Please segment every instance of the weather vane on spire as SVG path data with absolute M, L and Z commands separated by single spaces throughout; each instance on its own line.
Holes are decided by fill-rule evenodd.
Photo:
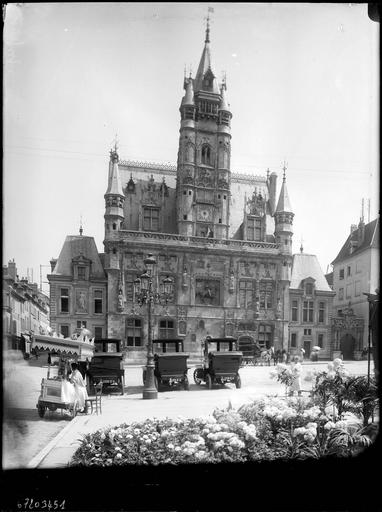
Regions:
M 79 231 L 81 237 L 83 233 L 82 218 L 82 213 L 80 216 L 80 226 Z
M 303 253 L 303 243 L 304 241 L 302 235 L 301 236 L 301 242 L 300 249 L 300 253 Z
M 117 153 L 118 147 L 118 136 L 116 132 L 115 137 L 113 143 L 114 141 L 114 152 Z
M 207 21 L 206 26 L 206 34 L 205 43 L 209 43 L 210 41 L 209 37 L 210 27 L 210 13 L 213 13 L 214 11 L 215 10 L 211 7 L 208 7 L 208 12 L 206 20 Z
M 284 159 L 283 168 L 282 167 L 283 171 L 283 182 L 287 181 L 286 180 L 286 174 L 287 164 L 288 166 L 287 161 L 286 163 Z

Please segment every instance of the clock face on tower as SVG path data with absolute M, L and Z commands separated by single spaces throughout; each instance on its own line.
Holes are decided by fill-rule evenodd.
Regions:
M 201 221 L 210 222 L 212 221 L 212 213 L 211 208 L 209 208 L 203 205 L 204 206 L 199 206 L 198 211 L 197 220 Z

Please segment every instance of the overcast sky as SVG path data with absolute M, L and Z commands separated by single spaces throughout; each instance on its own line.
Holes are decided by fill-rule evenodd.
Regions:
M 231 171 L 265 175 L 267 167 L 278 174 L 278 191 L 281 184 L 283 160 L 287 161 L 287 186 L 295 214 L 293 251 L 298 253 L 302 237 L 304 252 L 316 254 L 324 271 L 337 254 L 349 233 L 351 223 L 358 223 L 361 213 L 361 200 L 365 197 L 365 220 L 368 221 L 367 198 L 371 199 L 371 221 L 379 213 L 379 124 L 379 25 L 368 18 L 367 4 L 187 3 L 21 3 L 7 5 L 4 35 L 4 92 L 3 263 L 14 257 L 21 278 L 32 267 L 34 281 L 40 282 L 40 264 L 45 278 L 50 259 L 58 256 L 66 236 L 78 233 L 81 214 L 85 235 L 94 236 L 99 251 L 103 252 L 104 218 L 104 196 L 107 186 L 109 149 L 118 133 L 120 159 L 176 164 L 184 68 L 196 71 L 204 44 L 205 22 L 208 5 L 215 10 L 211 15 L 211 42 L 213 69 L 220 82 L 223 70 L 227 77 L 227 96 L 233 113 Z

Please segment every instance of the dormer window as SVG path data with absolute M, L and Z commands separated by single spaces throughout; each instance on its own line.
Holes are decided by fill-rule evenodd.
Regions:
M 247 240 L 250 241 L 260 241 L 261 239 L 261 219 L 259 218 L 251 217 L 247 217 Z
M 143 229 L 146 231 L 159 231 L 159 209 L 157 208 L 145 207 L 143 209 Z
M 78 279 L 81 280 L 85 280 L 86 278 L 86 268 L 83 266 L 79 266 L 78 269 Z
M 305 292 L 307 296 L 312 296 L 313 294 L 313 284 L 311 283 L 306 283 L 305 288 Z
M 85 257 L 81 253 L 81 255 L 77 257 L 72 259 L 73 269 L 73 276 L 74 280 L 84 281 L 88 281 L 90 277 L 90 272 L 91 260 Z

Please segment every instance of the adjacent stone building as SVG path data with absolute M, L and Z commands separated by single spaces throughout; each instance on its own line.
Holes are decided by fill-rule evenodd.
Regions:
M 380 278 L 379 267 L 379 218 L 366 224 L 362 217 L 358 225 L 351 225 L 350 233 L 337 256 L 332 263 L 333 269 L 333 289 L 336 293 L 333 304 L 334 310 L 333 326 L 334 348 L 336 354 L 342 353 L 345 359 L 359 359 L 363 348 L 368 346 L 369 316 L 369 304 L 366 294 L 374 294 L 379 287 Z
M 107 281 L 102 262 L 103 255 L 98 253 L 95 242 L 93 237 L 83 236 L 81 228 L 79 235 L 67 236 L 64 243 L 58 259 L 51 260 L 51 272 L 47 277 L 50 284 L 50 294 L 51 330 L 66 337 L 78 332 L 82 328 L 89 329 L 96 338 L 101 338 L 107 336 L 106 321 L 107 297 Z
M 49 329 L 49 299 L 38 287 L 37 283 L 32 283 L 24 278 L 20 279 L 17 273 L 16 263 L 13 259 L 3 266 L 3 339 L 4 347 L 8 349 L 25 350 L 25 339 L 29 339 L 31 333 L 45 334 Z
M 289 349 L 292 355 L 299 354 L 302 347 L 305 351 L 305 357 L 309 357 L 313 346 L 320 346 L 319 358 L 326 359 L 331 358 L 333 354 L 332 333 L 332 320 L 333 298 L 335 294 L 331 289 L 326 279 L 316 256 L 304 253 L 301 246 L 300 253 L 293 256 L 292 273 L 290 287 L 290 320 Z

